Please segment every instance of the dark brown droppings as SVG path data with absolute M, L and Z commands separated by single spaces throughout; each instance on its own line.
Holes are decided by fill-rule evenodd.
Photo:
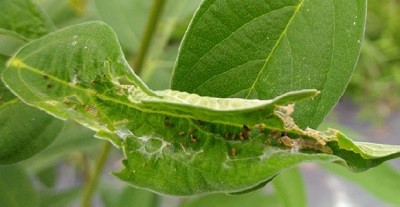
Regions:
M 233 140 L 237 138 L 235 137 L 238 135 L 234 134 L 233 135 L 231 139 Z
M 190 136 L 190 140 L 193 142 L 197 142 L 198 141 L 196 137 L 191 134 Z
M 243 132 L 240 132 L 239 135 L 240 140 L 244 140 Z
M 225 137 L 228 138 L 229 138 L 230 133 L 228 132 L 226 132 Z

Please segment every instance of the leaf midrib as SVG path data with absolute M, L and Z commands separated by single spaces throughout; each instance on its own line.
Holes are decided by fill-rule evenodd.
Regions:
M 105 95 L 101 93 L 101 94 L 89 89 L 83 88 L 78 85 L 73 85 L 59 78 L 49 74 L 47 74 L 37 69 L 26 64 L 21 60 L 15 57 L 10 61 L 10 65 L 18 69 L 25 69 L 41 75 L 41 76 L 46 75 L 48 79 L 53 80 L 61 84 L 66 85 L 71 88 L 81 91 L 87 95 L 91 99 L 93 97 L 97 97 L 102 100 L 106 101 L 110 101 L 114 103 L 124 105 L 128 107 L 133 108 L 140 111 L 144 113 L 155 113 L 180 118 L 193 119 L 197 118 L 190 115 L 178 114 L 164 110 L 157 110 L 157 111 L 150 109 L 145 108 L 140 106 L 140 104 L 136 104 L 132 102 L 124 102 L 120 100 Z M 221 124 L 239 127 L 242 127 L 242 125 L 229 122 L 218 121 L 217 124 Z M 25 83 L 26 87 L 34 93 L 29 86 L 30 85 L 26 83 L 20 75 L 21 81 Z M 43 97 L 37 96 L 39 99 L 43 100 Z M 273 129 L 266 126 L 267 129 Z M 96 102 L 93 99 L 92 102 Z M 10 68 L 7 69 L 10 70 Z
M 295 7 L 293 6 L 285 6 L 278 9 L 269 11 L 270 12 L 264 13 L 252 19 L 239 27 L 234 31 L 232 31 L 230 35 L 221 40 L 218 44 L 216 44 L 200 57 L 192 67 L 191 65 L 191 68 L 195 68 L 197 64 L 199 64 L 204 57 L 208 54 L 215 48 L 224 42 L 224 41 L 228 39 L 233 35 L 239 30 L 252 22 L 256 19 L 261 17 L 265 15 L 271 14 L 271 13 L 279 11 L 283 9 L 288 8 Z M 181 79 L 184 80 L 185 80 L 187 76 L 188 76 L 192 73 L 188 73 Z M 200 87 L 196 87 L 193 91 L 197 90 Z M 278 43 L 280 41 L 281 37 L 278 39 Z M 300 5 L 301 5 L 303 1 L 299 4 Z M 286 30 L 288 28 L 285 28 L 285 32 Z M 298 9 L 294 11 L 296 12 Z M 273 52 L 272 50 L 270 54 Z M 230 70 L 233 69 L 232 67 Z M 209 10 L 211 8 L 210 6 Z M 293 18 L 294 14 L 292 17 Z M 276 44 L 274 47 L 275 48 Z M 297 7 L 299 7 L 298 5 Z
M 297 14 L 302 6 L 304 2 L 304 0 L 299 3 L 299 4 L 296 8 L 292 16 L 288 22 L 285 28 L 276 42 L 271 51 L 267 57 L 263 66 L 257 76 L 252 85 L 249 89 L 249 91 L 247 95 L 245 97 L 247 100 L 250 96 L 252 91 L 254 90 L 257 92 L 255 88 L 256 83 L 257 83 L 261 76 L 263 72 L 267 67 L 269 61 L 272 56 L 276 50 L 278 46 L 286 34 L 288 29 L 292 22 L 294 18 Z

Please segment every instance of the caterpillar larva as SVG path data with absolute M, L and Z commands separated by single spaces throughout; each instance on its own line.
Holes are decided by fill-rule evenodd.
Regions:
M 291 152 L 294 153 L 298 152 L 301 148 L 313 149 L 319 151 L 330 154 L 334 154 L 333 153 L 332 149 L 328 146 L 322 144 L 318 142 L 313 140 L 300 138 L 294 139 L 292 139 L 287 136 L 282 136 L 281 139 L 282 143 L 286 146 L 291 147 Z
M 200 120 L 218 123 L 232 123 L 249 126 L 265 122 L 265 117 L 273 115 L 277 105 L 282 105 L 298 101 L 306 98 L 310 98 L 318 93 L 318 90 L 310 89 L 292 92 L 287 93 L 270 100 L 262 100 L 252 99 L 254 100 L 235 98 L 219 98 L 200 96 L 196 94 L 191 94 L 184 92 L 176 91 L 172 90 L 156 91 L 158 96 L 150 96 L 141 90 L 133 86 L 128 88 L 128 99 L 142 109 L 159 113 L 177 114 L 189 118 L 195 119 L 198 124 L 201 124 Z

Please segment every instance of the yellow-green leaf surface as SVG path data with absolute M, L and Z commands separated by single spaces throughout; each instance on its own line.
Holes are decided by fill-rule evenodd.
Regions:
M 115 34 L 107 25 L 98 21 L 70 27 L 51 34 L 28 44 L 9 60 L 8 68 L 3 72 L 2 77 L 7 86 L 24 101 L 62 119 L 73 119 L 95 131 L 98 138 L 107 139 L 123 149 L 126 157 L 123 163 L 125 168 L 114 175 L 138 187 L 149 189 L 159 193 L 173 195 L 189 195 L 216 192 L 227 192 L 231 193 L 244 192 L 261 187 L 277 175 L 280 171 L 304 162 L 335 162 L 356 170 L 365 170 L 386 160 L 399 156 L 400 147 L 388 153 L 378 155 L 369 160 L 346 148 L 353 142 L 341 145 L 338 132 L 326 133 L 318 132 L 311 129 L 303 130 L 297 127 L 289 115 L 296 109 L 291 103 L 319 96 L 317 90 L 307 89 L 286 93 L 269 100 L 226 99 L 205 97 L 171 90 L 152 91 L 134 74 L 125 60 Z
M 296 105 L 297 109 L 292 115 L 299 127 L 304 128 L 308 127 L 316 128 L 337 102 L 341 96 L 349 81 L 358 58 L 363 37 L 366 12 L 366 0 L 286 0 L 282 1 L 270 0 L 261 1 L 257 0 L 235 0 L 231 1 L 219 0 L 205 0 L 196 13 L 182 42 L 171 82 L 171 89 L 208 96 L 219 97 L 234 97 L 250 99 L 271 99 L 286 92 L 308 88 L 315 88 L 322 93 L 313 100 L 302 101 Z

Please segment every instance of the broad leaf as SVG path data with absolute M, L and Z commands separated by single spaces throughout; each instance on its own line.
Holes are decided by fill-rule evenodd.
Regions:
M 93 139 L 94 132 L 85 127 L 84 127 L 73 121 L 70 120 L 66 122 L 64 127 L 57 137 L 53 144 L 44 150 L 33 157 L 20 163 L 32 173 L 36 174 L 54 166 L 59 162 L 67 157 L 72 153 L 81 152 L 85 153 L 89 155 L 98 152 L 100 141 Z
M 224 192 L 237 193 L 259 188 L 276 176 L 280 171 L 303 162 L 335 162 L 357 171 L 364 170 L 377 165 L 388 159 L 400 156 L 400 147 L 392 147 L 390 151 L 384 153 L 355 148 L 357 144 L 350 141 L 339 132 L 332 130 L 329 134 L 309 129 L 303 130 L 296 126 L 290 116 L 294 109 L 292 103 L 316 96 L 318 92 L 312 89 L 289 92 L 268 100 L 226 99 L 205 97 L 172 90 L 152 91 L 134 74 L 125 60 L 115 34 L 106 24 L 93 22 L 67 28 L 30 43 L 22 48 L 9 62 L 8 68 L 3 72 L 2 77 L 8 87 L 23 100 L 62 119 L 70 118 L 94 130 L 98 138 L 107 139 L 123 149 L 127 159 L 123 161 L 125 168 L 114 175 L 136 186 L 171 195 L 188 195 L 212 192 Z
M 286 207 L 306 207 L 307 205 L 306 194 L 306 190 L 304 186 L 303 179 L 301 172 L 298 168 L 293 168 L 283 172 L 272 181 L 272 183 L 277 194 L 281 199 L 282 203 L 284 203 Z
M 63 126 L 63 122 L 55 118 L 36 108 L 27 105 L 22 102 L 9 91 L 1 81 L 0 83 L 0 164 L 12 164 L 31 157 L 45 148 L 54 141 Z M 0 56 L 0 72 L 3 72 L 5 61 L 5 56 Z
M 0 83 L 0 164 L 11 164 L 29 158 L 45 148 L 54 141 L 63 126 L 63 122 L 55 118 L 36 108 L 28 106 L 22 102 L 9 91 L 1 81 Z M 38 6 L 28 0 L 18 0 L 12 1 L 6 0 L 0 2 L 0 10 L 2 14 L 0 18 L 0 73 L 4 70 L 6 60 L 18 50 L 26 41 L 40 37 L 46 34 L 52 30 L 53 26 L 51 22 Z
M 39 206 L 39 196 L 35 189 L 33 183 L 28 174 L 23 167 L 17 165 L 7 166 L 0 166 L 0 192 L 1 190 L 0 198 L 0 202 L 2 206 L 13 207 L 34 207 Z
M 293 116 L 298 126 L 316 128 L 342 95 L 350 78 L 359 55 L 363 35 L 366 10 L 366 0 L 349 0 L 329 1 L 313 0 L 259 1 L 255 0 L 245 1 L 205 0 L 195 15 L 184 38 L 173 74 L 171 89 L 208 96 L 270 99 L 286 92 L 308 88 L 314 88 L 321 91 L 321 95 L 312 100 L 308 100 L 297 104 Z

